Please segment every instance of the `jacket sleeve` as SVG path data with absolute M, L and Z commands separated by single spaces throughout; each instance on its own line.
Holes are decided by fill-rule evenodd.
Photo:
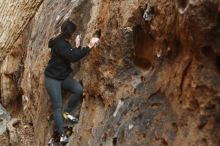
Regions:
M 69 60 L 70 62 L 74 62 L 78 61 L 84 57 L 90 52 L 90 48 L 89 47 L 77 48 L 72 48 L 71 45 L 67 44 L 65 45 L 58 45 L 55 47 L 54 48 L 55 53 L 62 57 L 63 58 Z

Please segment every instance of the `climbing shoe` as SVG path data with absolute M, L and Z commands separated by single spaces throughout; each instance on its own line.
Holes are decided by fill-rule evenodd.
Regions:
M 75 117 L 67 112 L 64 112 L 63 114 L 64 120 L 69 122 L 73 124 L 79 123 L 77 122 L 79 121 L 78 118 Z
M 62 145 L 66 145 L 69 141 L 67 136 L 63 135 L 61 135 L 60 138 L 60 142 Z

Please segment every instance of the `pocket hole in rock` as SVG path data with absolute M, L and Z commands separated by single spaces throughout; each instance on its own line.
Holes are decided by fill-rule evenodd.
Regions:
M 189 0 L 178 0 L 178 7 L 182 9 L 186 8 L 187 4 L 188 4 Z
M 205 46 L 203 47 L 202 47 L 201 51 L 204 56 L 206 57 L 210 57 L 214 54 L 213 50 L 211 46 Z
M 143 69 L 148 69 L 152 66 L 154 59 L 155 54 L 154 56 L 153 44 L 153 40 L 149 35 L 149 34 L 145 32 L 141 25 L 137 25 L 133 28 L 134 32 L 133 37 L 135 52 L 133 60 L 134 64 L 139 67 Z
M 217 55 L 215 63 L 216 65 L 217 70 L 220 71 L 220 55 Z
M 117 142 L 117 137 L 114 137 L 112 140 L 113 146 L 116 146 Z

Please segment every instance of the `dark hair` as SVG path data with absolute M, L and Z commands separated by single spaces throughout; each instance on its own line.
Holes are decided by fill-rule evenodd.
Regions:
M 65 20 L 61 26 L 61 37 L 66 38 L 70 38 L 75 31 L 77 27 L 75 23 L 73 21 L 67 20 L 66 21 Z
M 77 27 L 75 23 L 69 20 L 65 20 L 67 21 L 64 21 L 61 27 L 61 34 L 60 34 L 54 38 L 52 38 L 49 40 L 48 47 L 51 48 L 52 48 L 57 40 L 62 39 L 66 39 L 70 38 L 75 31 Z

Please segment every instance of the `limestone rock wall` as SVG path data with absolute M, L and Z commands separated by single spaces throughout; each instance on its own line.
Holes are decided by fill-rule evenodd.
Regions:
M 23 0 L 19 0 L 15 1 L 11 0 L 6 0 L 8 1 L 0 1 L 1 10 L 0 11 L 0 20 L 1 18 L 0 25 L 0 33 L 1 31 L 0 40 L 1 56 L 0 60 L 2 61 L 11 48 L 13 44 L 18 38 L 21 33 L 29 22 L 29 21 L 34 15 L 38 9 L 42 1 L 43 0 L 27 0 L 29 1 Z
M 219 51 L 220 43 L 220 5 L 219 1 L 205 0 L 186 1 L 180 0 L 120 0 L 116 1 L 104 0 L 66 0 L 62 1 L 54 0 L 44 0 L 34 17 L 29 23 L 4 61 L 1 65 L 1 102 L 13 116 L 20 119 L 13 130 L 20 134 L 21 145 L 45 145 L 52 133 L 54 124 L 50 114 L 52 114 L 50 101 L 44 87 L 44 69 L 50 56 L 50 51 L 47 47 L 48 40 L 59 32 L 59 27 L 63 20 L 68 18 L 73 20 L 79 25 L 76 34 L 81 33 L 83 37 L 83 42 L 85 46 L 95 30 L 101 29 L 102 35 L 100 44 L 84 59 L 80 63 L 80 69 L 73 66 L 77 79 L 82 81 L 84 88 L 83 102 L 80 113 L 80 123 L 75 125 L 69 146 L 94 146 L 98 145 L 107 146 L 174 146 L 178 145 L 185 146 L 218 146 L 220 142 L 219 124 L 220 110 L 220 95 L 219 64 L 220 56 Z M 10 139 L 10 131 L 1 137 L 9 140 L 5 143 L 19 143 Z M 29 141 L 23 141 L 23 137 L 28 137 Z M 74 37 L 71 44 L 74 45 Z M 21 127 L 27 129 L 22 131 Z

